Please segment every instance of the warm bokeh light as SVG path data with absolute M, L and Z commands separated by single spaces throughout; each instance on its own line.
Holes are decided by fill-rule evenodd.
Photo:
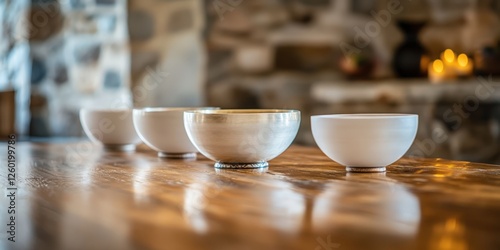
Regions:
M 459 65 L 460 66 L 465 67 L 468 63 L 468 59 L 467 55 L 463 54 L 460 54 L 457 59 L 457 61 Z
M 440 60 L 438 59 L 433 62 L 433 67 L 434 71 L 439 73 L 443 72 L 444 68 L 443 62 Z
M 443 54 L 443 58 L 446 62 L 451 63 L 455 60 L 455 53 L 450 49 L 446 49 Z

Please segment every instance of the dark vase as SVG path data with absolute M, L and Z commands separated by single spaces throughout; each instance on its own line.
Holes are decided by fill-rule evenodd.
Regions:
M 404 33 L 404 40 L 402 44 L 396 49 L 393 60 L 393 68 L 396 73 L 399 77 L 405 78 L 420 77 L 425 76 L 425 72 L 421 68 L 421 57 L 427 54 L 425 49 L 420 43 L 418 37 L 419 32 L 425 24 L 425 22 L 420 22 L 398 21 L 398 25 Z

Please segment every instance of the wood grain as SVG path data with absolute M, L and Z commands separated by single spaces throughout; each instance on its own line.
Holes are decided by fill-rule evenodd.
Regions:
M 155 152 L 142 148 L 136 153 L 105 153 L 98 147 L 85 142 L 74 144 L 48 144 L 18 143 L 17 148 L 18 163 L 17 224 L 17 243 L 7 242 L 3 227 L 0 249 L 220 249 L 309 249 L 313 250 L 354 249 L 500 249 L 500 166 L 435 159 L 403 159 L 389 167 L 386 174 L 347 174 L 342 167 L 331 161 L 317 149 L 294 146 L 270 163 L 270 168 L 265 170 L 215 170 L 212 162 L 200 156 L 197 161 L 165 160 L 157 158 Z M 6 150 L 1 151 L 0 188 L 6 190 Z M 6 225 L 8 217 L 5 205 L 0 207 L 0 225 Z M 2 205 L 9 201 L 4 194 Z

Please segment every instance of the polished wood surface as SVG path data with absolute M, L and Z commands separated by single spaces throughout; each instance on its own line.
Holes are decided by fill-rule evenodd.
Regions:
M 71 144 L 49 144 L 17 143 L 16 153 L 18 158 L 17 173 L 18 190 L 16 204 L 16 243 L 9 243 L 5 234 L 8 217 L 6 209 L 7 199 L 4 194 L 0 215 L 2 237 L 0 249 L 236 249 L 309 249 L 313 250 L 348 249 L 438 249 L 443 250 L 500 249 L 500 166 L 434 159 L 403 159 L 389 167 L 386 174 L 347 174 L 342 167 L 332 162 L 317 149 L 294 146 L 271 162 L 268 170 L 214 170 L 212 162 L 200 156 L 197 161 L 165 160 L 157 158 L 155 152 L 141 149 L 134 153 L 107 153 L 87 142 Z M 0 157 L 2 163 L 0 184 L 3 190 L 7 189 L 6 150 L 2 150 Z M 0 148 L 7 148 L 4 142 Z

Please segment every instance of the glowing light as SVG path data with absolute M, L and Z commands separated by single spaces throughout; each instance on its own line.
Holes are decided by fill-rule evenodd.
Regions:
M 467 55 L 463 54 L 460 54 L 457 59 L 457 61 L 459 65 L 459 66 L 464 67 L 468 64 L 468 59 Z
M 451 49 L 447 49 L 444 51 L 443 58 L 446 62 L 451 63 L 455 60 L 455 54 Z
M 439 73 L 443 72 L 444 68 L 444 65 L 442 61 L 438 59 L 433 62 L 433 67 L 434 71 Z

